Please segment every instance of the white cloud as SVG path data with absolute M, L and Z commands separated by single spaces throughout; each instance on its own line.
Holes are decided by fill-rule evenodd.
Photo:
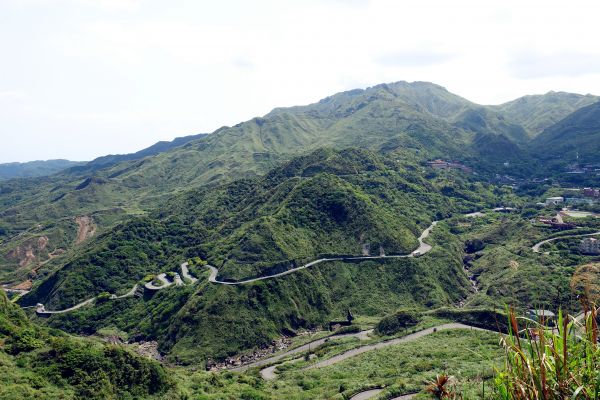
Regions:
M 44 158 L 52 146 L 30 146 L 23 138 L 52 137 L 58 144 L 51 157 L 72 157 L 68 152 L 77 147 L 77 158 L 89 158 L 106 153 L 132 151 L 158 140 L 214 129 L 267 113 L 274 107 L 310 103 L 338 91 L 398 80 L 433 81 L 464 97 L 480 103 L 498 103 L 526 94 L 560 90 L 600 94 L 600 50 L 596 43 L 596 19 L 600 12 L 600 3 L 589 1 L 544 1 L 406 0 L 340 1 L 220 1 L 176 0 L 169 2 L 151 0 L 0 0 L 0 50 L 4 56 L 0 68 L 0 93 L 0 101 L 12 107 L 0 111 L 0 160 Z M 16 93 L 28 93 L 18 103 Z
M 63 7 L 65 6 L 70 7 L 81 7 L 92 8 L 115 11 L 135 11 L 139 9 L 142 3 L 142 0 L 4 0 L 15 5 L 28 7 L 26 6 Z
M 9 90 L 1 91 L 0 89 L 0 103 L 16 103 L 21 102 L 27 99 L 28 95 L 25 92 L 16 90 Z

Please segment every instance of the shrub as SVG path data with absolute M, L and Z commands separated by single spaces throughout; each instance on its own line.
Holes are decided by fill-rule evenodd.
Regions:
M 342 327 L 336 331 L 335 332 L 336 335 L 340 334 L 357 333 L 360 331 L 360 327 L 357 325 L 352 325 L 348 326 Z
M 421 317 L 415 313 L 411 311 L 399 311 L 394 314 L 385 317 L 375 326 L 375 332 L 380 335 L 391 335 L 396 333 L 402 330 L 412 327 L 416 325 L 421 321 Z
M 102 292 L 97 296 L 96 301 L 99 304 L 101 304 L 107 301 L 111 298 L 111 294 L 107 292 Z

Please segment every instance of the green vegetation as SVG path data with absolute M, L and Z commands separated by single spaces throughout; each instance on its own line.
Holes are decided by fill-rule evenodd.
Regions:
M 0 397 L 4 399 L 31 399 L 35 398 L 56 399 L 86 399 L 153 398 L 167 392 L 173 384 L 160 364 L 140 357 L 121 347 L 104 345 L 89 339 L 80 339 L 64 335 L 58 331 L 44 329 L 30 323 L 23 312 L 0 292 Z
M 504 114 L 508 119 L 523 126 L 528 132 L 531 137 L 535 137 L 549 127 L 581 108 L 587 106 L 600 100 L 597 96 L 560 92 L 550 92 L 543 95 L 528 95 L 500 105 L 492 107 Z
M 205 399 L 234 398 L 239 393 L 247 393 L 245 398 L 266 399 L 345 399 L 358 392 L 375 387 L 385 387 L 384 393 L 377 398 L 387 398 L 397 395 L 423 391 L 424 382 L 445 371 L 452 373 L 461 384 L 461 391 L 466 394 L 464 398 L 474 398 L 482 392 L 482 380 L 491 388 L 494 374 L 494 367 L 501 365 L 502 351 L 498 344 L 498 335 L 493 333 L 462 330 L 438 332 L 410 342 L 367 352 L 334 365 L 317 369 L 303 370 L 305 361 L 290 364 L 275 381 L 266 382 L 250 374 L 239 374 L 228 372 L 212 374 L 198 373 L 184 379 L 182 391 Z
M 405 330 L 413 327 L 420 322 L 420 316 L 411 311 L 401 310 L 393 314 L 385 317 L 375 326 L 375 332 L 380 335 L 392 335 L 402 330 Z
M 467 254 L 464 260 L 469 271 L 475 278 L 478 284 L 479 292 L 473 294 L 465 305 L 471 307 L 481 306 L 491 308 L 509 304 L 524 308 L 544 307 L 553 310 L 560 308 L 573 310 L 578 308 L 578 301 L 570 288 L 570 281 L 577 265 L 587 262 L 590 258 L 566 250 L 548 255 L 533 252 L 530 247 L 537 242 L 553 236 L 554 232 L 544 225 L 535 224 L 516 215 L 496 214 L 478 218 L 457 218 L 449 222 L 451 232 L 459 236 L 467 246 L 476 241 L 482 241 L 484 248 L 472 254 Z M 555 235 L 566 235 L 565 231 Z
M 563 166 L 576 162 L 587 163 L 597 163 L 600 152 L 600 122 L 600 101 L 580 109 L 574 112 L 556 124 L 548 128 L 533 140 L 532 145 L 540 158 L 546 162 L 552 167 Z
M 598 399 L 600 395 L 600 350 L 598 346 L 598 330 L 596 310 L 593 306 L 586 319 L 580 323 L 572 318 L 559 313 L 557 323 L 558 332 L 554 331 L 543 323 L 526 320 L 524 325 L 529 327 L 524 338 L 519 337 L 521 328 L 514 313 L 510 314 L 511 334 L 502 339 L 506 353 L 504 367 L 496 379 L 500 399 L 512 400 L 531 399 Z M 535 331 L 535 338 L 529 333 Z
M 525 98 L 497 107 L 479 106 L 449 92 L 439 86 L 424 82 L 396 82 L 337 94 L 307 106 L 276 109 L 262 118 L 256 118 L 232 127 L 224 127 L 209 135 L 199 135 L 178 139 L 171 143 L 161 143 L 131 155 L 102 157 L 92 162 L 49 177 L 2 181 L 0 185 L 0 272 L 20 265 L 13 260 L 1 259 L 11 250 L 2 246 L 2 242 L 13 242 L 22 238 L 17 234 L 34 229 L 39 224 L 51 224 L 65 218 L 102 212 L 114 212 L 136 215 L 155 208 L 159 202 L 191 187 L 211 186 L 236 179 L 257 177 L 297 155 L 326 146 L 339 149 L 351 147 L 365 148 L 406 162 L 414 168 L 428 160 L 439 158 L 458 160 L 473 168 L 482 178 L 498 172 L 525 176 L 540 167 L 528 154 L 539 146 L 527 151 L 525 142 L 532 133 L 549 126 L 592 101 L 594 97 L 551 93 L 533 98 Z M 100 230 L 109 230 L 118 220 L 109 219 L 98 224 Z M 71 242 L 64 250 L 72 250 L 72 236 L 56 242 Z M 45 265 L 43 269 L 52 271 L 62 264 Z M 502 165 L 510 160 L 509 168 Z
M 168 362 L 198 367 L 271 345 L 274 339 L 308 329 L 320 329 L 351 312 L 382 335 L 399 335 L 441 319 L 506 331 L 505 317 L 494 309 L 500 305 L 573 310 L 593 268 L 578 268 L 595 259 L 576 252 L 576 239 L 560 239 L 544 248 L 549 254 L 531 252 L 533 243 L 560 234 L 527 219 L 547 213 L 534 204 L 545 194 L 562 195 L 563 168 L 578 151 L 585 162 L 597 162 L 598 105 L 594 97 L 555 93 L 525 98 L 496 107 L 478 106 L 433 84 L 400 82 L 337 94 L 307 106 L 273 110 L 270 114 L 205 135 L 158 144 L 135 154 L 106 157 L 52 176 L 0 182 L 0 279 L 8 284 L 34 280 L 33 291 L 17 300 L 23 307 L 43 302 L 48 310 L 63 309 L 96 295 L 94 304 L 69 313 L 33 319 L 49 329 L 32 325 L 3 295 L 0 333 L 1 396 L 65 398 L 141 398 L 178 395 L 206 398 L 343 398 L 366 388 L 385 385 L 384 397 L 423 389 L 423 382 L 454 375 L 459 383 L 452 387 L 466 398 L 493 396 L 482 392 L 499 357 L 490 333 L 440 332 L 417 342 L 362 355 L 351 362 L 308 372 L 301 370 L 311 359 L 280 366 L 281 379 L 267 384 L 253 372 L 247 374 L 177 371 L 173 374 L 188 379 L 174 390 L 163 368 L 120 347 L 104 346 L 97 337 L 157 341 Z M 217 266 L 220 280 L 240 280 L 281 272 L 327 256 L 406 254 L 417 248 L 417 237 L 433 220 L 440 220 L 428 241 L 434 249 L 422 257 L 346 262 L 325 262 L 280 278 L 238 286 L 209 284 L 207 264 Z M 137 283 L 156 281 L 160 272 L 172 279 L 184 260 L 199 282 L 115 300 Z M 556 179 L 513 187 L 489 185 L 489 178 L 512 181 L 498 173 L 529 178 L 536 174 Z M 313 352 L 321 359 L 357 346 L 358 338 L 329 342 Z M 97 229 L 95 236 L 79 244 L 75 216 L 89 216 Z M 504 205 L 519 207 L 519 212 L 464 219 L 461 214 Z M 458 169 L 434 169 L 425 162 L 437 158 L 456 161 L 474 169 L 473 174 Z M 578 233 L 598 229 L 598 220 L 587 218 Z M 64 336 L 55 327 L 77 334 L 96 335 L 94 340 Z M 563 156 L 555 165 L 548 157 Z
M 146 275 L 177 268 L 183 260 L 199 256 L 220 269 L 221 279 L 237 280 L 282 271 L 326 255 L 359 255 L 365 250 L 378 255 L 382 248 L 387 254 L 406 254 L 418 246 L 416 238 L 432 220 L 494 204 L 499 193 L 494 193 L 489 186 L 443 172 L 430 175 L 428 181 L 408 167 L 367 151 L 351 150 L 340 151 L 320 150 L 305 156 L 299 157 L 259 179 L 238 181 L 217 187 L 194 190 L 175 197 L 150 214 L 119 225 L 113 232 L 101 236 L 23 299 L 22 304 L 44 303 L 49 309 L 69 306 L 100 292 L 125 292 Z

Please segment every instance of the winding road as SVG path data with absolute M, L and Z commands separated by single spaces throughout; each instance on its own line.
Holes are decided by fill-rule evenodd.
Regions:
M 535 244 L 532 248 L 531 248 L 533 252 L 540 253 L 540 247 L 545 244 L 558 240 L 567 238 L 578 237 L 583 237 L 600 235 L 600 231 L 598 232 L 586 234 L 577 234 L 560 236 L 553 238 L 547 239 Z
M 181 269 L 183 277 L 188 280 L 194 283 L 198 281 L 198 279 L 193 276 L 189 273 L 188 264 L 188 262 L 185 262 L 181 264 Z
M 158 280 L 163 283 L 160 285 L 156 285 L 151 281 L 145 284 L 144 287 L 149 290 L 159 290 L 167 287 L 173 284 L 173 283 L 166 279 L 166 273 L 161 273 L 155 278 Z
M 403 343 L 407 343 L 439 331 L 454 329 L 460 329 L 496 332 L 494 331 L 459 323 L 448 323 L 425 329 L 403 337 L 358 347 L 347 351 L 331 358 L 313 364 L 305 368 L 307 370 L 333 365 L 366 352 L 391 346 Z M 309 349 L 310 345 L 315 347 L 326 342 L 325 338 L 305 345 L 281 354 L 277 356 L 255 362 L 233 370 L 242 371 L 249 368 L 275 362 L 283 358 Z M 355 394 L 350 400 L 366 400 L 376 396 L 382 392 L 383 388 L 374 388 Z M 275 364 L 260 370 L 261 377 L 266 380 L 273 380 L 277 378 L 275 371 L 278 366 L 283 364 Z M 395 398 L 392 400 L 406 400 L 411 399 L 417 394 L 407 394 Z M 340 335 L 339 337 L 351 337 L 361 334 L 366 335 L 372 331 L 364 331 L 357 334 Z M 300 361 L 303 358 L 296 358 L 283 363 L 291 363 Z
M 337 257 L 317 259 L 301 266 L 279 273 L 245 280 L 232 282 L 226 281 L 219 281 L 217 278 L 219 272 L 217 268 L 207 264 L 206 267 L 211 271 L 207 280 L 211 283 L 227 285 L 241 285 L 263 280 L 275 278 L 291 274 L 298 271 L 324 262 L 333 261 L 341 261 L 345 262 L 361 260 L 378 259 L 406 258 L 422 256 L 431 250 L 432 246 L 424 242 L 439 221 L 433 221 L 430 226 L 423 231 L 418 239 L 419 244 L 418 248 L 409 254 L 393 255 L 365 256 L 347 257 Z M 169 281 L 166 277 L 166 273 L 162 273 L 157 276 L 158 280 L 162 282 L 162 285 L 156 285 L 152 282 L 148 282 L 144 286 L 147 290 L 155 291 L 163 289 L 172 285 L 181 286 L 186 285 L 179 274 L 175 273 L 173 281 Z M 74 311 L 84 306 L 92 303 L 97 297 L 93 297 L 69 308 L 62 310 L 52 311 L 46 310 L 43 304 L 36 305 L 36 311 L 38 315 L 47 315 L 64 313 Z M 194 284 L 198 280 L 189 274 L 188 263 L 185 262 L 180 265 L 183 276 Z M 130 296 L 116 296 L 112 295 L 111 299 L 117 299 Z M 132 296 L 137 289 L 137 285 L 130 292 Z
M 318 368 L 335 364 L 347 359 L 369 351 L 378 349 L 402 343 L 410 342 L 438 331 L 454 329 L 464 329 L 482 331 L 487 331 L 487 330 L 460 323 L 448 323 L 425 329 L 403 337 L 362 346 L 352 349 L 326 360 L 321 361 L 307 367 L 306 369 L 311 369 Z M 315 348 L 330 340 L 335 339 L 351 337 L 356 337 L 362 340 L 368 339 L 369 335 L 374 330 L 368 330 L 355 333 L 332 336 L 316 340 L 278 355 L 257 361 L 231 370 L 240 372 L 254 367 L 266 365 L 274 363 L 286 357 L 307 351 L 311 348 Z M 276 367 L 282 364 L 277 364 L 261 369 L 260 373 L 264 380 L 271 380 L 277 377 L 275 373 Z M 298 358 L 286 362 L 294 362 L 302 360 Z
M 274 363 L 288 356 L 304 352 L 321 345 L 331 340 L 354 337 L 362 340 L 366 340 L 369 338 L 369 334 L 373 332 L 373 329 L 353 333 L 334 335 L 315 340 L 277 355 L 263 359 L 238 367 L 231 369 L 231 370 L 240 372 L 255 367 L 257 367 Z M 271 377 L 269 370 L 270 367 L 261 370 L 261 375 L 268 381 Z M 264 373 L 264 375 L 262 371 L 268 371 Z M 272 372 L 275 368 L 274 366 Z
M 218 274 L 218 270 L 215 266 L 207 265 L 205 266 L 210 269 L 209 282 L 218 284 L 229 285 L 241 285 L 268 279 L 280 277 L 305 269 L 324 262 L 335 261 L 341 261 L 345 262 L 350 261 L 378 259 L 408 258 L 421 256 L 428 252 L 432 249 L 432 246 L 424 242 L 438 222 L 439 221 L 433 221 L 429 227 L 424 230 L 418 239 L 419 243 L 418 248 L 411 253 L 398 255 L 361 256 L 349 257 L 341 257 L 323 258 L 315 260 L 303 265 L 280 273 L 238 281 L 221 281 L 217 279 Z
M 367 400 L 372 398 L 376 396 L 381 393 L 384 389 L 371 389 L 363 392 L 358 393 L 349 399 L 352 400 Z M 406 400 L 413 399 L 416 395 L 416 393 L 412 393 L 414 394 L 409 394 L 403 395 L 389 399 L 392 400 Z
M 458 329 L 463 329 L 483 331 L 486 330 L 459 323 L 448 323 L 425 329 L 403 337 L 358 347 L 328 359 L 318 362 L 307 367 L 306 369 L 313 369 L 327 366 L 335 364 L 368 351 L 379 349 L 402 343 L 409 342 L 441 330 Z

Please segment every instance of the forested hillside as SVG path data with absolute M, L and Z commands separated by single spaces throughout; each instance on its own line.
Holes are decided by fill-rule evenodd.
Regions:
M 53 399 L 78 399 L 159 398 L 173 385 L 162 366 L 155 362 L 140 357 L 121 347 L 104 345 L 100 342 L 89 339 L 74 338 L 58 331 L 40 327 L 32 324 L 20 308 L 9 301 L 3 291 L 0 291 L 0 398 L 9 400 L 42 398 Z
M 259 276 L 291 268 L 324 255 L 407 254 L 417 247 L 417 237 L 431 221 L 497 204 L 501 193 L 464 175 L 442 171 L 423 176 L 418 166 L 401 162 L 368 151 L 352 149 L 339 151 L 323 149 L 295 159 L 260 178 L 241 180 L 215 187 L 194 190 L 178 195 L 144 217 L 133 218 L 88 244 L 84 249 L 22 299 L 22 305 L 42 302 L 50 309 L 62 309 L 102 292 L 123 294 L 146 275 L 166 271 L 178 271 L 180 263 L 189 258 L 199 257 L 218 267 L 221 279 L 240 279 Z M 408 302 L 417 306 L 445 305 L 455 303 L 466 294 L 468 284 L 461 265 L 461 245 L 440 230 L 435 234 L 442 239 L 432 258 L 363 261 L 353 264 L 331 262 L 282 278 L 234 287 L 210 284 L 206 279 L 208 270 L 200 265 L 192 272 L 200 277 L 199 287 L 173 287 L 144 300 L 135 297 L 109 302 L 50 318 L 50 324 L 88 335 L 105 326 L 115 325 L 133 335 L 160 341 L 163 350 L 189 362 L 198 362 L 208 357 L 221 357 L 268 342 L 286 330 L 318 326 L 350 306 L 363 315 L 380 315 Z

